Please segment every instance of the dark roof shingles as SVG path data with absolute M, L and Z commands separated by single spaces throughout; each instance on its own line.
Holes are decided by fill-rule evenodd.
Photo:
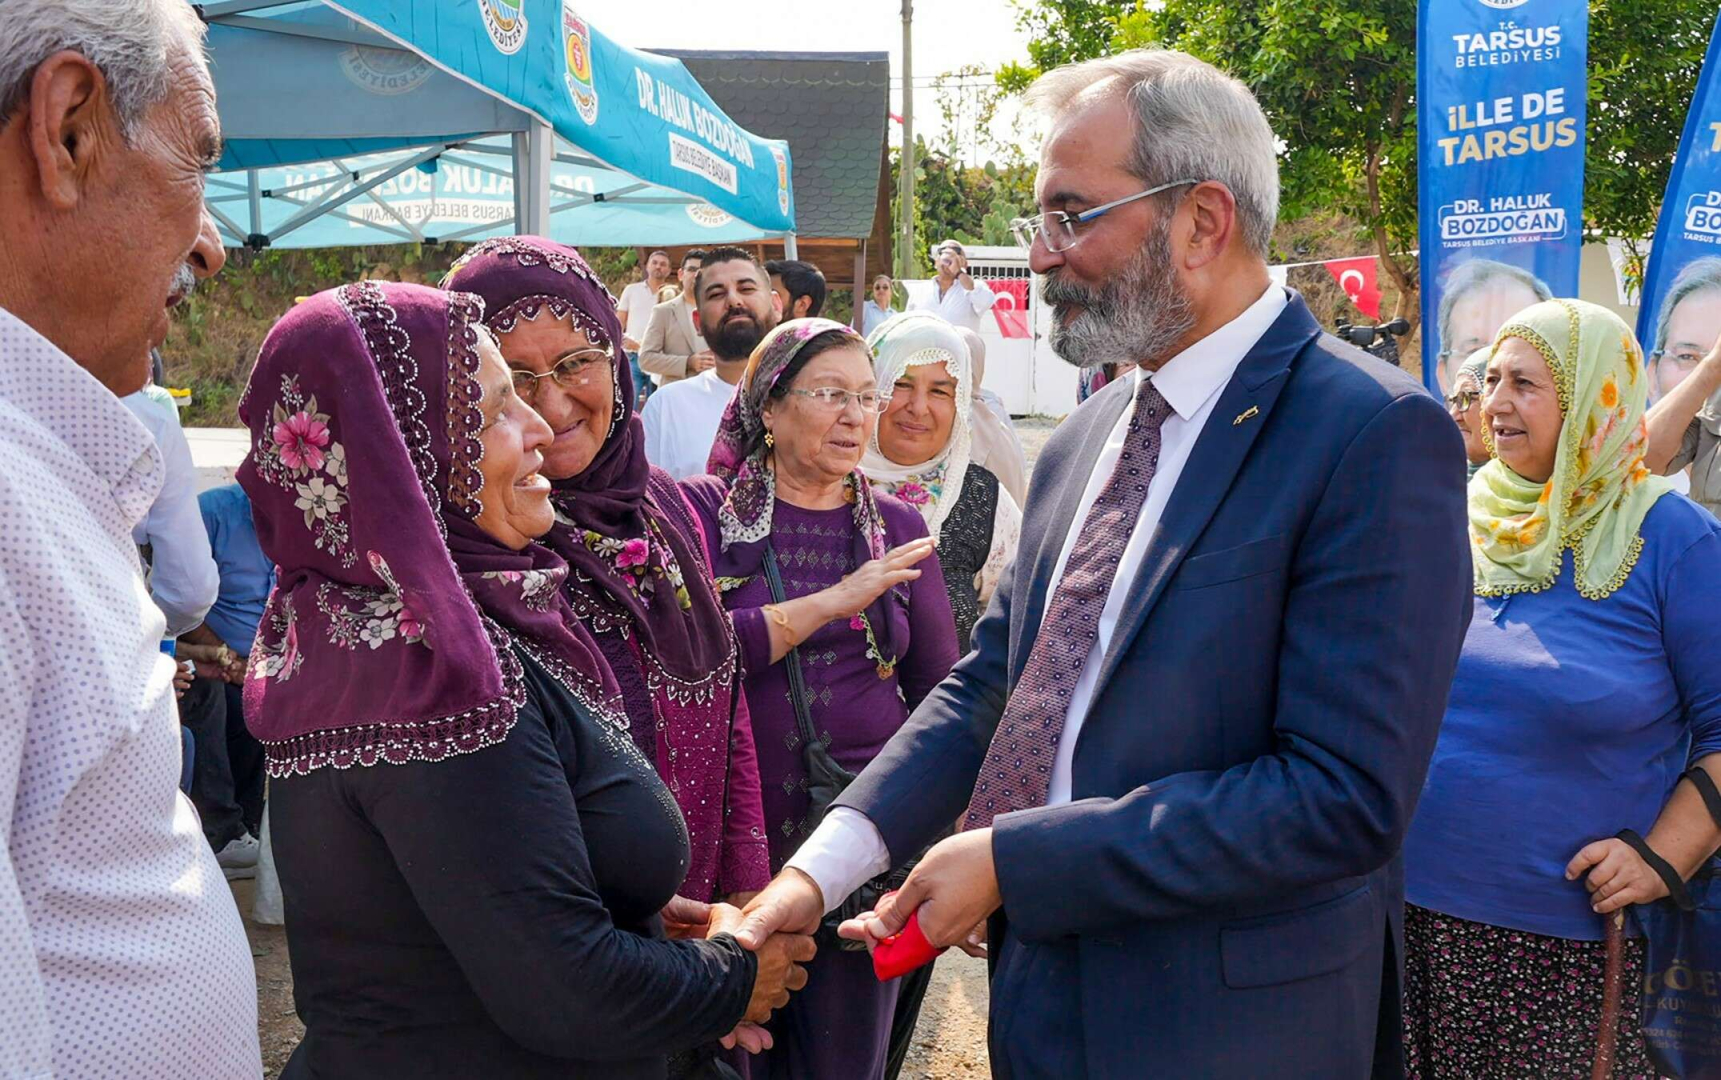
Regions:
M 761 137 L 787 140 L 791 149 L 798 234 L 809 237 L 860 238 L 872 234 L 877 204 L 887 120 L 889 67 L 886 53 L 832 53 L 708 52 L 657 50 L 681 60 L 715 102 L 739 126 Z

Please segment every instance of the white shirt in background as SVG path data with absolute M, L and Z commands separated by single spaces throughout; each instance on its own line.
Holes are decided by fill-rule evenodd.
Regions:
M 624 323 L 624 334 L 638 343 L 643 341 L 652 311 L 658 302 L 655 290 L 644 280 L 626 286 L 618 302 L 617 309 Z
M 65 1080 L 130 1077 L 170 1080 L 261 1080 L 253 960 L 234 901 L 190 804 L 180 792 L 181 745 L 171 681 L 173 662 L 158 649 L 166 626 L 145 588 L 131 534 L 162 488 L 162 460 L 147 429 L 97 380 L 21 321 L 0 309 L 0 634 L 0 891 L 0 1077 Z
M 966 290 L 958 278 L 941 296 L 939 282 L 935 279 L 928 283 L 927 288 L 909 301 L 907 311 L 927 311 L 937 315 L 953 325 L 979 332 L 980 317 L 994 306 L 998 298 L 986 283 L 971 277 L 974 287 Z
M 145 517 L 132 529 L 133 542 L 151 547 L 151 559 L 148 580 L 150 595 L 167 620 L 167 637 L 177 637 L 199 625 L 218 595 L 219 576 L 197 500 L 197 473 L 175 404 L 164 389 L 150 386 L 119 400 L 149 429 L 164 462 L 164 481 L 160 492 Z
M 706 474 L 707 462 L 723 414 L 736 388 L 722 380 L 714 367 L 694 377 L 664 386 L 649 398 L 642 411 L 648 461 L 671 474 L 676 480 Z
M 1286 292 L 1272 284 L 1259 299 L 1234 320 L 1188 348 L 1151 374 L 1133 368 L 1133 387 L 1143 378 L 1151 378 L 1174 412 L 1163 423 L 1159 458 L 1142 508 L 1118 564 L 1098 624 L 1098 635 L 1074 688 L 1052 768 L 1046 805 L 1061 805 L 1071 800 L 1073 752 L 1097 686 L 1098 674 L 1116 628 L 1131 583 L 1141 565 L 1164 510 L 1212 410 L 1239 365 L 1288 304 Z M 808 874 L 819 886 L 830 910 L 866 881 L 889 869 L 890 856 L 875 825 L 857 810 L 837 806 L 786 863 Z M 1120 457 L 1134 405 L 1122 412 L 1099 454 L 1063 544 L 1051 581 L 1054 592 L 1088 515 Z

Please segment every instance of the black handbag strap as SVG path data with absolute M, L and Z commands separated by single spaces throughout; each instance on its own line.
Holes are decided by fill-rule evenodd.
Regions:
M 1717 826 L 1721 826 L 1721 791 L 1706 771 L 1694 765 L 1683 774 L 1683 778 L 1691 781 L 1701 796 L 1710 815 Z
M 1659 856 L 1638 833 L 1630 829 L 1623 829 L 1615 837 L 1630 845 L 1643 860 L 1663 881 L 1668 891 L 1670 900 L 1682 911 L 1689 912 L 1695 910 L 1695 904 L 1688 891 L 1685 883 L 1671 865 Z
M 810 716 L 803 672 L 797 645 L 791 645 L 785 659 L 793 706 L 798 728 L 803 739 L 809 744 L 816 740 Z M 773 603 L 780 604 L 786 602 L 778 564 L 773 547 L 767 539 L 765 546 L 763 568 Z

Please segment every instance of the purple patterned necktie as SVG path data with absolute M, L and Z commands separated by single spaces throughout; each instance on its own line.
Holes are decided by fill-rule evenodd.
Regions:
M 1151 379 L 1141 378 L 1120 457 L 1086 517 L 1037 633 L 1024 669 L 1014 688 L 984 758 L 962 829 L 989 827 L 996 815 L 1046 804 L 1055 756 L 1076 684 L 1097 639 L 1099 620 L 1122 555 L 1142 509 L 1160 456 L 1162 426 L 1172 410 Z

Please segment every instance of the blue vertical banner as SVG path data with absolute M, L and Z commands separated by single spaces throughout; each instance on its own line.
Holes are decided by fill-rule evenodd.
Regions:
M 1652 398 L 1662 396 L 1685 377 L 1721 336 L 1721 69 L 1721 21 L 1719 17 L 1686 119 L 1677 154 L 1665 193 L 1643 284 L 1637 332 L 1650 362 Z
M 1418 18 L 1419 223 L 1424 381 L 1444 394 L 1457 367 L 1474 351 L 1490 343 L 1497 330 L 1518 310 L 1550 295 L 1577 295 L 1582 239 L 1587 71 L 1588 0 L 1420 0 Z

